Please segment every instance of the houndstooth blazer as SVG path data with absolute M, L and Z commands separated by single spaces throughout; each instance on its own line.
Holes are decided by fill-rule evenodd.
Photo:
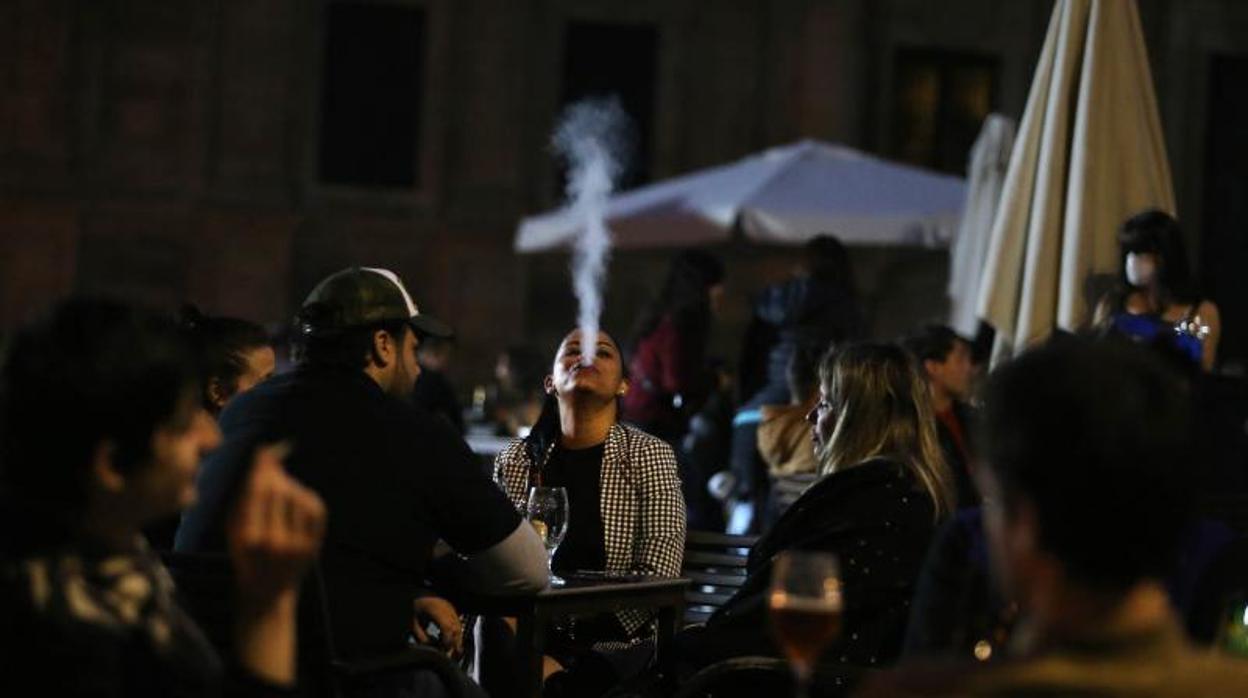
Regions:
M 601 484 L 600 507 L 603 519 L 606 572 L 676 577 L 680 575 L 686 532 L 686 512 L 674 453 L 667 443 L 633 427 L 617 424 L 610 429 L 605 445 L 600 480 Z M 530 478 L 530 462 L 521 439 L 508 445 L 496 458 L 494 478 L 517 508 L 523 510 L 527 502 Z M 629 637 L 635 637 L 654 615 L 643 610 L 623 610 L 616 616 Z

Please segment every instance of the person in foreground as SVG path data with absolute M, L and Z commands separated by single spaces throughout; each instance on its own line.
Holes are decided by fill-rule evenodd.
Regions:
M 554 573 L 564 575 L 583 570 L 674 577 L 680 574 L 686 528 L 685 507 L 674 453 L 667 443 L 642 431 L 619 423 L 619 400 L 628 390 L 618 346 L 604 331 L 590 344 L 577 329 L 562 340 L 545 385 L 547 397 L 543 412 L 529 435 L 505 448 L 496 459 L 495 476 L 512 502 L 523 510 L 532 485 L 563 487 L 568 493 L 570 518 L 565 537 L 552 560 Z M 588 660 L 603 671 L 586 672 L 583 666 L 569 674 L 569 695 L 590 695 L 608 687 L 616 678 L 642 669 L 651 652 L 645 641 L 653 637 L 650 612 L 626 610 L 577 620 L 550 643 L 557 655 L 547 662 L 548 673 Z M 595 662 L 590 650 L 602 655 L 607 662 Z M 588 366 L 582 359 L 588 354 L 594 358 Z
M 880 666 L 895 658 L 900 648 L 914 584 L 935 526 L 955 508 L 952 477 L 944 464 L 931 415 L 927 387 L 900 346 L 860 342 L 828 354 L 820 365 L 820 396 L 810 415 L 820 477 L 782 515 L 773 528 L 750 549 L 745 585 L 702 627 L 685 630 L 677 639 L 681 663 L 694 669 L 728 658 L 747 655 L 781 656 L 767 629 L 767 597 L 773 558 L 785 550 L 834 552 L 840 560 L 845 608 L 842 632 L 822 655 L 823 660 L 867 667 Z
M 0 383 L 1 463 L 0 517 L 5 533 L 0 542 L 0 695 L 28 692 L 60 696 L 152 696 L 287 695 L 295 681 L 295 612 L 300 579 L 320 547 L 326 512 L 319 498 L 284 474 L 277 447 L 260 449 L 246 474 L 239 502 L 229 516 L 228 547 L 238 586 L 234 654 L 226 671 L 205 637 L 174 600 L 171 579 L 140 535 L 142 525 L 186 507 L 195 497 L 194 476 L 200 456 L 219 442 L 217 426 L 200 402 L 193 360 L 171 324 L 116 303 L 73 299 L 57 307 L 49 318 L 18 333 Z
M 1160 581 L 1172 566 L 1188 514 L 1186 455 L 1189 447 L 1188 403 L 1178 379 L 1141 347 L 1070 339 L 1034 350 L 993 375 L 985 393 L 984 458 L 977 474 L 984 497 L 984 516 L 995 577 L 1022 608 L 1007 658 L 980 666 L 912 665 L 886 675 L 864 690 L 864 695 L 1055 696 L 1248 696 L 1248 665 L 1193 648 L 1185 638 Z

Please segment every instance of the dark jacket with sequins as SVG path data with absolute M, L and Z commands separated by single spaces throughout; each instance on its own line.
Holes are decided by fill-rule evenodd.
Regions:
M 749 655 L 779 656 L 779 649 L 773 642 L 767 625 L 767 595 L 773 557 L 786 549 L 836 553 L 840 560 L 845 608 L 841 635 L 825 652 L 820 660 L 873 667 L 891 662 L 899 653 L 917 577 L 935 526 L 932 501 L 903 466 L 890 460 L 876 459 L 825 477 L 813 484 L 750 551 L 746 584 L 702 627 L 684 631 L 678 639 L 682 662 L 693 669 L 730 657 Z

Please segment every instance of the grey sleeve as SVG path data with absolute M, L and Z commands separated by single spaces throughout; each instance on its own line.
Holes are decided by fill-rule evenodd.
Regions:
M 540 591 L 548 585 L 548 574 L 545 548 L 538 534 L 528 522 L 522 519 L 514 530 L 500 542 L 460 560 L 460 580 L 471 590 L 478 593 L 523 593 Z

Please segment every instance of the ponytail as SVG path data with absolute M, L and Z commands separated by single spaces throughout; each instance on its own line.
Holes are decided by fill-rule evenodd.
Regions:
M 546 394 L 537 420 L 523 440 L 525 452 L 530 460 L 529 482 L 531 486 L 541 484 L 545 455 L 561 434 L 561 425 L 557 398 L 552 394 Z
M 215 381 L 227 396 L 236 393 L 239 378 L 247 371 L 246 353 L 256 348 L 272 346 L 272 340 L 264 328 L 256 324 L 239 318 L 206 315 L 193 305 L 187 304 L 180 309 L 178 322 L 182 335 L 194 353 L 201 390 L 201 397 L 204 407 L 214 413 L 218 410 L 209 391 L 209 386 Z

